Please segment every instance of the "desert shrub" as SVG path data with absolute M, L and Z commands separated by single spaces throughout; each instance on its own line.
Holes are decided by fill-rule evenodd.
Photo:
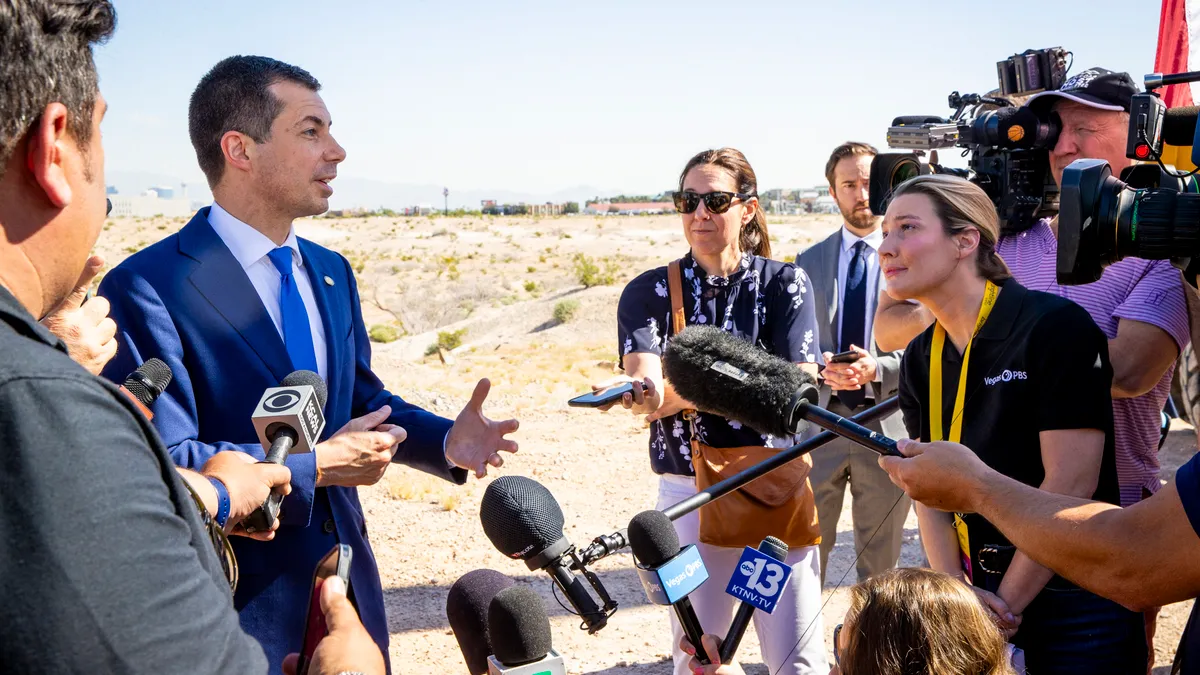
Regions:
M 553 319 L 560 324 L 569 322 L 575 315 L 579 307 L 579 301 L 572 299 L 559 301 L 554 307 L 553 312 Z
M 537 283 L 533 281 L 526 281 L 524 284 L 524 290 L 529 293 L 535 292 L 537 288 Z
M 429 346 L 426 351 L 426 355 L 437 353 L 439 349 L 450 351 L 460 346 L 467 331 L 466 327 L 455 331 L 439 331 L 437 335 L 437 340 Z
M 399 331 L 395 326 L 384 324 L 376 324 L 371 326 L 368 332 L 369 339 L 374 342 L 387 344 L 396 340 L 400 337 Z
M 605 266 L 603 272 L 595 260 L 582 253 L 577 253 L 574 258 L 574 272 L 579 283 L 588 288 L 595 286 L 615 284 L 618 269 L 615 262 L 604 260 Z

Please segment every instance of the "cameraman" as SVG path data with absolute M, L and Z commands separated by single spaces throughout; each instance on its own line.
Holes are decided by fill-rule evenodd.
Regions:
M 1045 218 L 1024 232 L 1002 236 L 996 249 L 1019 283 L 1031 289 L 1053 293 L 1081 305 L 1108 337 L 1114 372 L 1112 388 L 1118 473 L 1122 506 L 1131 505 L 1155 492 L 1159 487 L 1157 451 L 1161 433 L 1161 413 L 1171 389 L 1172 368 L 1183 347 L 1190 341 L 1187 307 L 1178 271 L 1167 260 L 1151 261 L 1129 257 L 1106 268 L 1099 282 L 1076 286 L 1061 286 L 1056 282 L 1057 220 Z M 1115 175 L 1133 162 L 1125 156 L 1131 98 L 1139 91 L 1129 75 L 1092 67 L 1068 79 L 1059 90 L 1042 92 L 1030 98 L 1027 106 L 1042 115 L 1051 111 L 1061 119 L 1061 131 L 1049 157 L 1055 182 L 1061 184 L 1062 172 L 1074 159 L 1091 158 L 1107 160 Z M 881 349 L 900 349 L 932 322 L 932 316 L 919 305 L 895 301 L 883 293 L 876 315 L 876 337 Z

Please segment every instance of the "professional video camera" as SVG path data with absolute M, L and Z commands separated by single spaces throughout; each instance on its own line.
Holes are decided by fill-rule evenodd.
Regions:
M 1093 159 L 1078 159 L 1064 170 L 1058 227 L 1059 239 L 1056 270 L 1059 284 L 1083 284 L 1098 281 L 1105 267 L 1124 258 L 1167 259 L 1193 279 L 1200 270 L 1200 189 L 1195 176 L 1197 169 L 1185 174 L 1162 162 L 1165 144 L 1191 147 L 1191 164 L 1200 166 L 1196 133 L 1197 107 L 1166 109 L 1155 89 L 1169 85 L 1200 81 L 1200 71 L 1168 75 L 1150 74 L 1143 80 L 1147 92 L 1133 96 L 1127 145 L 1129 159 L 1154 161 L 1125 168 L 1117 179 L 1106 161 Z
M 878 154 L 872 163 L 869 202 L 873 213 L 884 214 L 891 192 L 898 184 L 917 175 L 932 173 L 947 173 L 967 178 L 984 189 L 996 205 L 1003 233 L 1018 232 L 1029 228 L 1041 218 L 1058 211 L 1058 190 L 1050 170 L 1048 151 L 1054 146 L 1060 129 L 1057 117 L 1049 114 L 1044 119 L 1006 96 L 1021 96 L 1061 87 L 1067 72 L 1067 52 L 1060 47 L 1026 51 L 997 63 L 999 87 L 994 96 L 951 92 L 947 103 L 956 110 L 949 119 L 931 116 L 895 117 L 887 135 L 888 146 L 912 152 Z M 953 169 L 937 164 L 936 150 L 955 146 L 964 148 L 963 155 L 969 156 L 968 169 Z M 931 153 L 928 162 L 923 159 L 925 151 Z

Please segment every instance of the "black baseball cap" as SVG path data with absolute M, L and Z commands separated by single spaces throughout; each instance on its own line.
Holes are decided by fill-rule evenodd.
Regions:
M 1068 99 L 1089 107 L 1113 111 L 1130 111 L 1132 97 L 1139 92 L 1139 88 L 1128 73 L 1111 71 L 1096 67 L 1082 71 L 1066 80 L 1060 89 L 1042 92 L 1030 97 L 1026 104 L 1031 107 L 1036 107 L 1052 105 L 1051 97 Z M 1040 99 L 1042 103 L 1034 103 Z

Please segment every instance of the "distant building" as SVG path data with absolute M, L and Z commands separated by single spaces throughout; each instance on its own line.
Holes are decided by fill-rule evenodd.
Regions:
M 585 205 L 584 213 L 594 215 L 648 215 L 674 212 L 674 204 L 670 202 L 613 203 L 607 202 L 590 202 Z
M 530 205 L 527 207 L 529 215 L 561 215 L 563 211 L 563 205 L 546 202 L 548 203 Z
M 118 194 L 118 189 L 112 185 L 108 185 L 106 188 L 106 195 L 113 195 Z
M 174 198 L 174 190 L 172 187 L 164 186 L 158 186 L 156 187 L 152 187 L 147 190 L 147 193 L 152 193 L 160 199 L 169 200 Z
M 185 198 L 173 199 L 160 199 L 154 191 L 148 191 L 149 195 L 133 196 L 125 196 L 112 193 L 109 198 L 113 205 L 111 217 L 152 217 L 159 216 L 171 218 L 178 217 L 188 217 L 192 215 L 192 209 L 189 200 Z

